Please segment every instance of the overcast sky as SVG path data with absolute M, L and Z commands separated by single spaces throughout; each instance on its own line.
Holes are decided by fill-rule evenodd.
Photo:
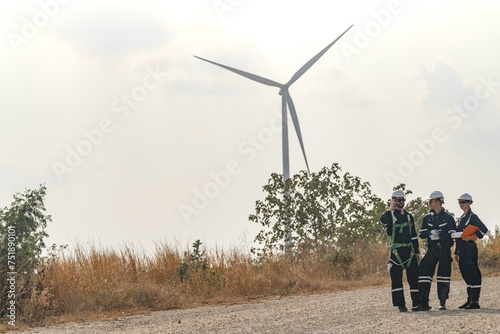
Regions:
M 0 112 L 0 206 L 10 206 L 13 193 L 45 183 L 48 189 L 46 206 L 54 221 L 48 226 L 49 243 L 95 242 L 114 247 L 130 241 L 151 249 L 155 242 L 178 240 L 183 246 L 200 238 L 208 247 L 240 245 L 253 239 L 261 226 L 248 221 L 256 200 L 263 199 L 262 187 L 273 172 L 282 173 L 280 96 L 277 88 L 262 85 L 192 57 L 196 55 L 283 83 L 287 82 L 298 69 L 352 24 L 355 25 L 304 75 L 289 89 L 297 110 L 310 169 L 315 172 L 338 161 L 344 170 L 371 183 L 373 192 L 387 200 L 395 184 L 404 181 L 416 196 L 426 197 L 434 190 L 443 191 L 448 210 L 460 215 L 456 199 L 466 191 L 476 200 L 472 208 L 492 231 L 498 222 L 496 208 L 500 184 L 500 72 L 499 1 L 404 0 L 370 1 L 211 0 L 167 1 L 102 0 L 98 1 L 41 0 L 0 2 Z M 291 174 L 306 168 L 295 132 L 289 120 Z

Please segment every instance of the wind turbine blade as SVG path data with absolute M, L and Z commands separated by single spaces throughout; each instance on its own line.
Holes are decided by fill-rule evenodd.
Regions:
M 238 74 L 252 80 L 266 85 L 273 86 L 281 88 L 283 85 L 279 83 L 269 79 L 265 78 L 246 72 L 227 66 L 196 56 L 194 56 L 194 57 L 221 67 L 228 70 Z
M 331 43 L 328 45 L 321 51 L 304 65 L 295 73 L 286 85 L 286 86 L 290 86 L 304 74 L 323 54 L 327 52 L 329 48 L 339 40 L 348 30 L 352 28 L 353 25 L 352 25 L 346 30 L 338 37 Z
M 293 123 L 297 134 L 302 151 L 305 161 L 308 172 L 310 175 L 310 172 L 306 155 L 302 138 L 298 119 L 294 104 L 288 90 L 285 91 L 287 102 L 290 112 Z

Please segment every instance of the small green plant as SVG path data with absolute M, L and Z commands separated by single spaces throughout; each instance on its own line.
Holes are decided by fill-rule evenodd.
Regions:
M 176 273 L 182 281 L 189 281 L 194 274 L 199 274 L 203 281 L 208 282 L 210 286 L 218 288 L 225 286 L 225 276 L 210 269 L 209 263 L 205 251 L 200 249 L 202 244 L 200 240 L 197 240 L 193 243 L 191 252 L 184 252 L 184 255 L 182 263 L 176 267 Z
M 208 262 L 204 251 L 200 249 L 201 245 L 202 244 L 200 240 L 196 240 L 193 244 L 191 253 L 185 251 L 182 263 L 175 269 L 178 275 L 182 281 L 189 280 L 192 273 L 194 272 L 205 271 L 208 267 Z
M 325 257 L 326 261 L 330 264 L 330 270 L 333 272 L 340 270 L 341 274 L 344 276 L 348 275 L 349 269 L 352 263 L 354 262 L 353 249 L 340 249 L 342 250 L 337 250 L 329 254 Z

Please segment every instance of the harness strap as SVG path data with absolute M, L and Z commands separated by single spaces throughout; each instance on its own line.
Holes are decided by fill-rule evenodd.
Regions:
M 393 243 L 395 244 L 391 245 L 393 249 L 399 248 L 402 247 L 409 247 L 413 245 L 410 243 Z
M 411 231 L 410 227 L 411 223 L 410 216 L 411 215 L 407 214 L 407 222 L 396 224 L 396 220 L 393 210 L 391 213 L 393 222 L 392 226 L 392 230 L 390 250 L 395 256 L 403 270 L 409 267 L 414 256 L 415 252 L 412 243 L 395 243 L 395 236 L 396 228 L 399 228 L 400 235 L 403 231 L 403 228 L 407 226 L 410 230 L 410 234 L 411 236 Z M 410 255 L 409 259 L 403 262 L 398 253 L 398 248 L 403 248 L 411 247 Z

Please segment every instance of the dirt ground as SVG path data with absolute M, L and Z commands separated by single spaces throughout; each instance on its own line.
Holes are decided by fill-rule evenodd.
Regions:
M 390 287 L 371 289 L 267 300 L 259 303 L 218 306 L 207 306 L 190 309 L 161 311 L 143 315 L 127 316 L 108 321 L 71 323 L 36 328 L 15 333 L 69 333 L 73 334 L 86 333 L 273 333 L 451 333 L 500 333 L 500 276 L 483 279 L 479 310 L 461 310 L 457 308 L 466 301 L 466 284 L 462 281 L 453 281 L 446 311 L 439 311 L 435 282 L 433 283 L 430 299 L 431 311 L 401 313 L 391 304 Z M 407 286 L 405 285 L 407 307 L 411 303 Z

